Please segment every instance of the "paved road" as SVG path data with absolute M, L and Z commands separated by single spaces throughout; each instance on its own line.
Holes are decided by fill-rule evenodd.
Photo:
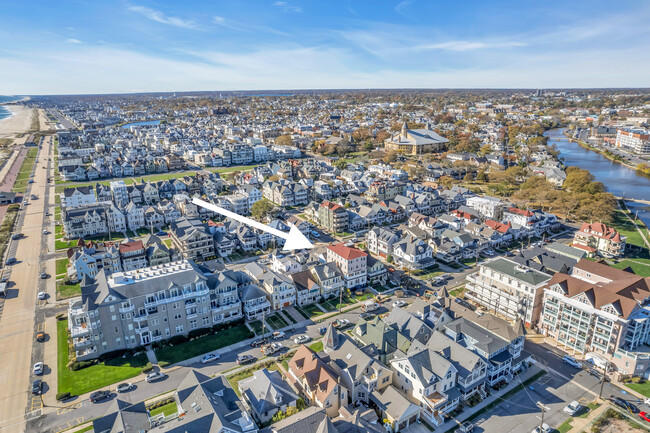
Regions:
M 30 394 L 32 350 L 35 328 L 34 321 L 38 290 L 44 283 L 38 278 L 43 266 L 40 262 L 41 244 L 41 233 L 43 228 L 45 200 L 33 200 L 29 206 L 23 207 L 18 217 L 17 230 L 25 235 L 24 239 L 11 243 L 8 254 L 16 258 L 17 263 L 5 270 L 5 277 L 10 269 L 11 290 L 5 302 L 0 324 L 0 387 L 3 391 L 0 397 L 0 429 L 4 432 L 24 432 L 25 402 L 32 399 Z M 41 165 L 36 164 L 34 183 L 29 185 L 26 194 L 35 193 L 41 197 L 45 195 L 46 179 L 46 170 L 40 169 Z M 49 154 L 52 140 L 48 137 L 38 155 L 39 161 Z

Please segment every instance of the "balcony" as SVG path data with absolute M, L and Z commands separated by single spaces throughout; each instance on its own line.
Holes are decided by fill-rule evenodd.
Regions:
M 372 376 L 363 376 L 363 382 L 362 382 L 365 388 L 370 392 L 377 389 L 378 381 L 378 380 L 377 376 L 373 374 Z
M 449 397 L 443 392 L 437 391 L 433 391 L 427 395 L 423 396 L 423 401 L 433 410 L 437 409 L 447 403 Z
M 142 333 L 150 331 L 148 326 L 141 326 L 143 327 L 135 328 L 135 331 L 138 333 Z
M 96 346 L 94 346 L 81 350 L 76 351 L 76 355 L 78 359 L 79 358 L 91 355 L 97 352 L 97 350 Z
M 133 317 L 133 321 L 136 322 L 141 322 L 147 319 L 149 315 L 145 314 L 144 315 L 136 316 Z
M 119 313 L 129 313 L 133 311 L 135 307 L 134 305 L 129 305 L 131 306 L 120 308 L 119 309 Z
M 71 337 L 78 337 L 86 335 L 90 333 L 90 325 L 89 327 L 87 323 L 83 323 L 79 325 L 74 325 L 70 327 L 70 331 Z

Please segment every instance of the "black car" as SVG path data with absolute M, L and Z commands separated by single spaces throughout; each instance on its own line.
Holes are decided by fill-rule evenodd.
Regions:
M 613 396 L 613 395 L 609 397 L 610 402 L 624 409 L 628 410 L 633 413 L 639 413 L 639 409 L 633 404 L 619 397 Z
M 106 399 L 110 397 L 110 391 L 104 390 L 100 390 L 102 391 L 97 391 L 91 394 L 90 397 L 90 401 L 93 403 Z
M 10 258 L 6 261 L 6 265 L 11 265 L 15 263 L 16 263 L 16 258 L 12 257 Z
M 12 236 L 12 240 L 15 240 L 20 239 L 24 236 L 23 235 L 22 233 L 17 233 Z
M 374 317 L 374 314 L 370 312 L 364 312 L 359 314 L 359 318 L 366 320 L 370 319 Z
M 259 338 L 261 339 L 257 339 L 251 342 L 251 346 L 254 347 L 258 347 L 263 345 L 267 343 L 269 341 L 265 338 Z
M 43 384 L 42 380 L 38 379 L 39 380 L 35 380 L 32 384 L 32 394 L 39 395 L 43 392 L 42 391 Z

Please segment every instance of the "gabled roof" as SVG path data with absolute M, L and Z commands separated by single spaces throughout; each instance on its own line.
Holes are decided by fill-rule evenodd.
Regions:
M 346 246 L 342 243 L 338 243 L 340 244 L 331 245 L 326 248 L 346 260 L 351 260 L 362 257 L 366 257 L 368 254 L 356 248 Z

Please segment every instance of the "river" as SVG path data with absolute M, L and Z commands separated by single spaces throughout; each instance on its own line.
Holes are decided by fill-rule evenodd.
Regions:
M 565 166 L 576 166 L 587 170 L 594 176 L 596 181 L 602 182 L 608 191 L 617 196 L 645 200 L 650 200 L 650 178 L 641 174 L 626 166 L 614 162 L 595 152 L 585 149 L 577 143 L 569 141 L 563 133 L 564 129 L 558 128 L 547 131 L 544 135 L 548 137 L 548 145 L 555 144 L 560 152 L 559 156 L 563 159 Z M 650 206 L 628 201 L 626 203 L 632 212 L 638 212 L 638 216 L 650 228 Z

